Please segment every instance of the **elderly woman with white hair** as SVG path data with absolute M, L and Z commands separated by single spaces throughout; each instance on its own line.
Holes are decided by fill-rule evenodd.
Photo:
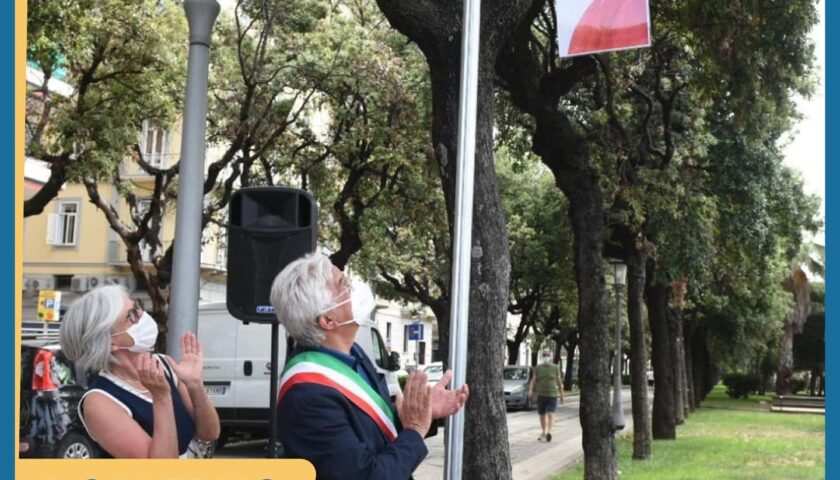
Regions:
M 90 435 L 108 455 L 117 458 L 186 458 L 192 441 L 211 442 L 218 438 L 220 431 L 218 415 L 203 386 L 203 361 L 202 346 L 193 333 L 186 333 L 181 339 L 181 362 L 175 362 L 171 357 L 152 353 L 159 332 L 155 320 L 130 299 L 124 289 L 118 286 L 105 286 L 89 292 L 72 304 L 63 319 L 60 334 L 60 342 L 65 355 L 79 366 L 98 373 L 79 404 L 79 416 Z

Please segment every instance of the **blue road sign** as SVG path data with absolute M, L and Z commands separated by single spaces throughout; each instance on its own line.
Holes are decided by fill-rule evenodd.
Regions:
M 422 340 L 423 336 L 423 324 L 412 324 L 408 325 L 408 334 L 409 340 L 417 341 Z

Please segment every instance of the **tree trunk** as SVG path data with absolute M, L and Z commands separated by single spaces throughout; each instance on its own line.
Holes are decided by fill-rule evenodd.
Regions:
M 436 318 L 439 336 L 438 343 L 438 355 L 445 368 L 450 368 L 449 359 L 449 340 L 450 318 L 450 306 L 449 302 L 439 300 L 429 305 Z
M 594 63 L 587 60 L 577 61 L 563 74 L 545 69 L 530 49 L 529 42 L 533 35 L 528 24 L 517 31 L 513 41 L 506 46 L 495 67 L 504 82 L 513 103 L 525 112 L 533 116 L 536 126 L 532 136 L 532 149 L 552 172 L 556 183 L 569 200 L 569 213 L 573 229 L 575 273 L 578 286 L 578 326 L 580 337 L 580 356 L 579 373 L 581 393 L 580 419 L 583 432 L 584 468 L 585 479 L 613 480 L 617 477 L 614 434 L 610 404 L 609 349 L 610 339 L 604 301 L 605 291 L 602 263 L 605 217 L 599 174 L 593 166 L 585 134 L 577 130 L 577 124 L 562 110 L 560 98 L 566 90 L 558 85 L 573 85 L 581 78 L 594 72 Z M 530 15 L 535 16 L 541 12 L 546 2 L 535 2 Z
M 518 363 L 519 351 L 523 341 L 526 339 L 534 318 L 534 304 L 524 307 L 521 313 L 520 322 L 514 334 L 513 339 L 506 339 L 507 351 L 507 365 L 515 365 Z
M 693 365 L 694 363 L 692 356 L 692 346 L 691 339 L 693 328 L 689 324 L 684 325 L 683 338 L 683 346 L 685 354 L 685 358 L 684 358 L 686 374 L 687 404 L 690 412 L 693 412 L 698 406 L 696 402 Z
M 617 467 L 613 425 L 610 404 L 611 379 L 609 375 L 609 334 L 604 301 L 605 287 L 602 265 L 603 228 L 604 222 L 600 190 L 593 175 L 585 180 L 569 176 L 558 177 L 558 183 L 562 183 L 569 199 L 574 235 L 575 268 L 578 286 L 578 326 L 580 334 L 580 420 L 583 432 L 584 468 L 585 479 L 616 479 Z
M 573 388 L 575 383 L 574 372 L 574 357 L 577 346 L 577 343 L 570 339 L 566 347 L 567 356 L 566 363 L 566 368 L 564 378 L 564 389 L 570 392 Z
M 682 361 L 684 357 L 682 353 L 681 342 L 681 321 L 679 315 L 676 310 L 668 307 L 668 322 L 670 338 L 670 351 L 671 363 L 674 374 L 674 409 L 675 421 L 677 425 L 684 423 L 684 409 L 685 399 L 684 395 L 685 389 L 683 383 L 684 379 Z
M 474 218 L 472 234 L 472 260 L 469 299 L 469 323 L 467 367 L 468 383 L 473 386 L 469 407 L 465 412 L 463 474 L 465 478 L 482 478 L 488 472 L 496 472 L 500 478 L 510 478 L 512 471 L 507 441 L 506 412 L 503 391 L 502 371 L 497 367 L 504 362 L 508 291 L 510 270 L 507 228 L 501 205 L 492 156 L 492 70 L 484 59 L 479 78 L 478 109 L 474 190 Z M 458 84 L 459 67 L 457 50 L 460 46 L 454 42 L 451 57 L 453 64 L 445 68 L 431 65 L 434 109 L 433 137 L 440 162 L 450 218 L 454 218 L 458 104 L 457 90 L 450 87 Z
M 782 285 L 784 289 L 792 294 L 795 300 L 794 308 L 785 316 L 784 333 L 780 342 L 779 365 L 777 374 L 776 393 L 780 395 L 788 395 L 793 393 L 793 370 L 794 366 L 793 349 L 793 338 L 796 333 L 801 333 L 804 323 L 811 310 L 810 295 L 810 288 L 807 276 L 799 266 L 795 266 L 787 277 L 783 280 Z
M 647 278 L 646 296 L 652 341 L 652 362 L 655 380 L 652 419 L 652 433 L 654 439 L 676 439 L 674 386 L 675 381 L 671 358 L 671 340 L 668 323 L 668 306 L 669 290 L 668 286 L 650 285 L 652 271 L 648 269 Z
M 561 350 L 563 343 L 561 338 L 555 337 L 553 338 L 554 348 L 552 362 L 558 365 L 562 372 L 563 365 L 562 362 L 562 354 Z
M 500 48 L 523 19 L 531 4 L 530 0 L 486 0 L 482 6 L 479 59 L 473 217 L 471 255 L 471 264 L 467 378 L 471 388 L 470 407 L 465 410 L 463 473 L 464 478 L 511 478 L 512 472 L 508 445 L 502 371 L 498 367 L 504 361 L 510 264 L 506 220 L 502 209 L 493 160 L 493 93 L 494 67 Z M 450 227 L 450 232 L 454 232 L 459 101 L 461 38 L 463 6 L 461 2 L 432 2 L 409 0 L 377 0 L 378 5 L 393 26 L 418 44 L 425 55 L 430 69 L 432 88 L 432 142 L 439 165 Z
M 680 385 L 681 393 L 683 418 L 687 419 L 691 412 L 689 396 L 688 376 L 686 358 L 686 350 L 684 342 L 683 327 L 683 323 L 681 319 L 677 319 L 680 326 L 678 339 L 679 353 L 678 361 L 680 374 Z
M 50 177 L 34 195 L 28 199 L 24 201 L 24 218 L 40 214 L 44 211 L 45 207 L 58 195 L 66 180 L 67 173 L 66 168 L 66 164 L 69 160 L 68 156 L 63 155 L 51 164 L 51 168 Z
M 651 421 L 646 371 L 647 367 L 647 359 L 644 320 L 643 297 L 645 278 L 646 255 L 642 251 L 635 250 L 628 257 L 628 285 L 627 302 L 630 339 L 630 367 L 633 424 L 633 450 L 632 459 L 648 459 L 651 455 Z
M 714 385 L 714 373 L 710 367 L 709 353 L 706 344 L 706 332 L 705 328 L 694 328 L 691 335 L 692 367 L 694 384 L 693 385 L 693 390 L 695 398 L 695 403 L 698 407 L 709 391 L 709 384 Z
M 761 375 L 761 383 L 759 391 L 759 395 L 763 395 L 762 396 L 766 394 L 767 386 L 770 379 L 770 373 L 766 373 Z
M 777 373 L 776 388 L 776 394 L 781 395 L 789 395 L 793 393 L 793 339 L 796 332 L 796 326 L 792 321 L 786 320 L 784 327 L 784 333 L 780 341 L 779 366 Z
M 812 369 L 810 373 L 809 385 L 808 386 L 809 396 L 816 396 L 817 386 L 817 382 L 820 372 L 816 369 Z
M 514 340 L 506 340 L 507 348 L 507 365 L 516 365 L 517 363 L 521 342 L 517 342 Z

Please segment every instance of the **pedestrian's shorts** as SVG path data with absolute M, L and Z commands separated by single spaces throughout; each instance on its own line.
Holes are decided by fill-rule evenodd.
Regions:
M 557 403 L 557 397 L 543 396 L 538 396 L 537 405 L 538 412 L 540 415 L 548 413 L 554 413 L 556 409 Z

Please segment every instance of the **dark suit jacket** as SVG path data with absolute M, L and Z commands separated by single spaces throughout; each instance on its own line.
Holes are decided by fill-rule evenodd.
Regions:
M 278 405 L 278 436 L 287 458 L 302 458 L 311 462 L 315 467 L 317 478 L 321 480 L 339 479 L 344 480 L 384 479 L 393 480 L 407 479 L 428 453 L 422 437 L 415 430 L 403 430 L 397 418 L 398 437 L 390 442 L 371 418 L 335 389 L 317 384 L 296 384 L 286 393 Z M 361 365 L 368 377 L 376 380 L 377 390 L 390 405 L 387 384 L 358 345 L 354 346 L 362 360 Z

